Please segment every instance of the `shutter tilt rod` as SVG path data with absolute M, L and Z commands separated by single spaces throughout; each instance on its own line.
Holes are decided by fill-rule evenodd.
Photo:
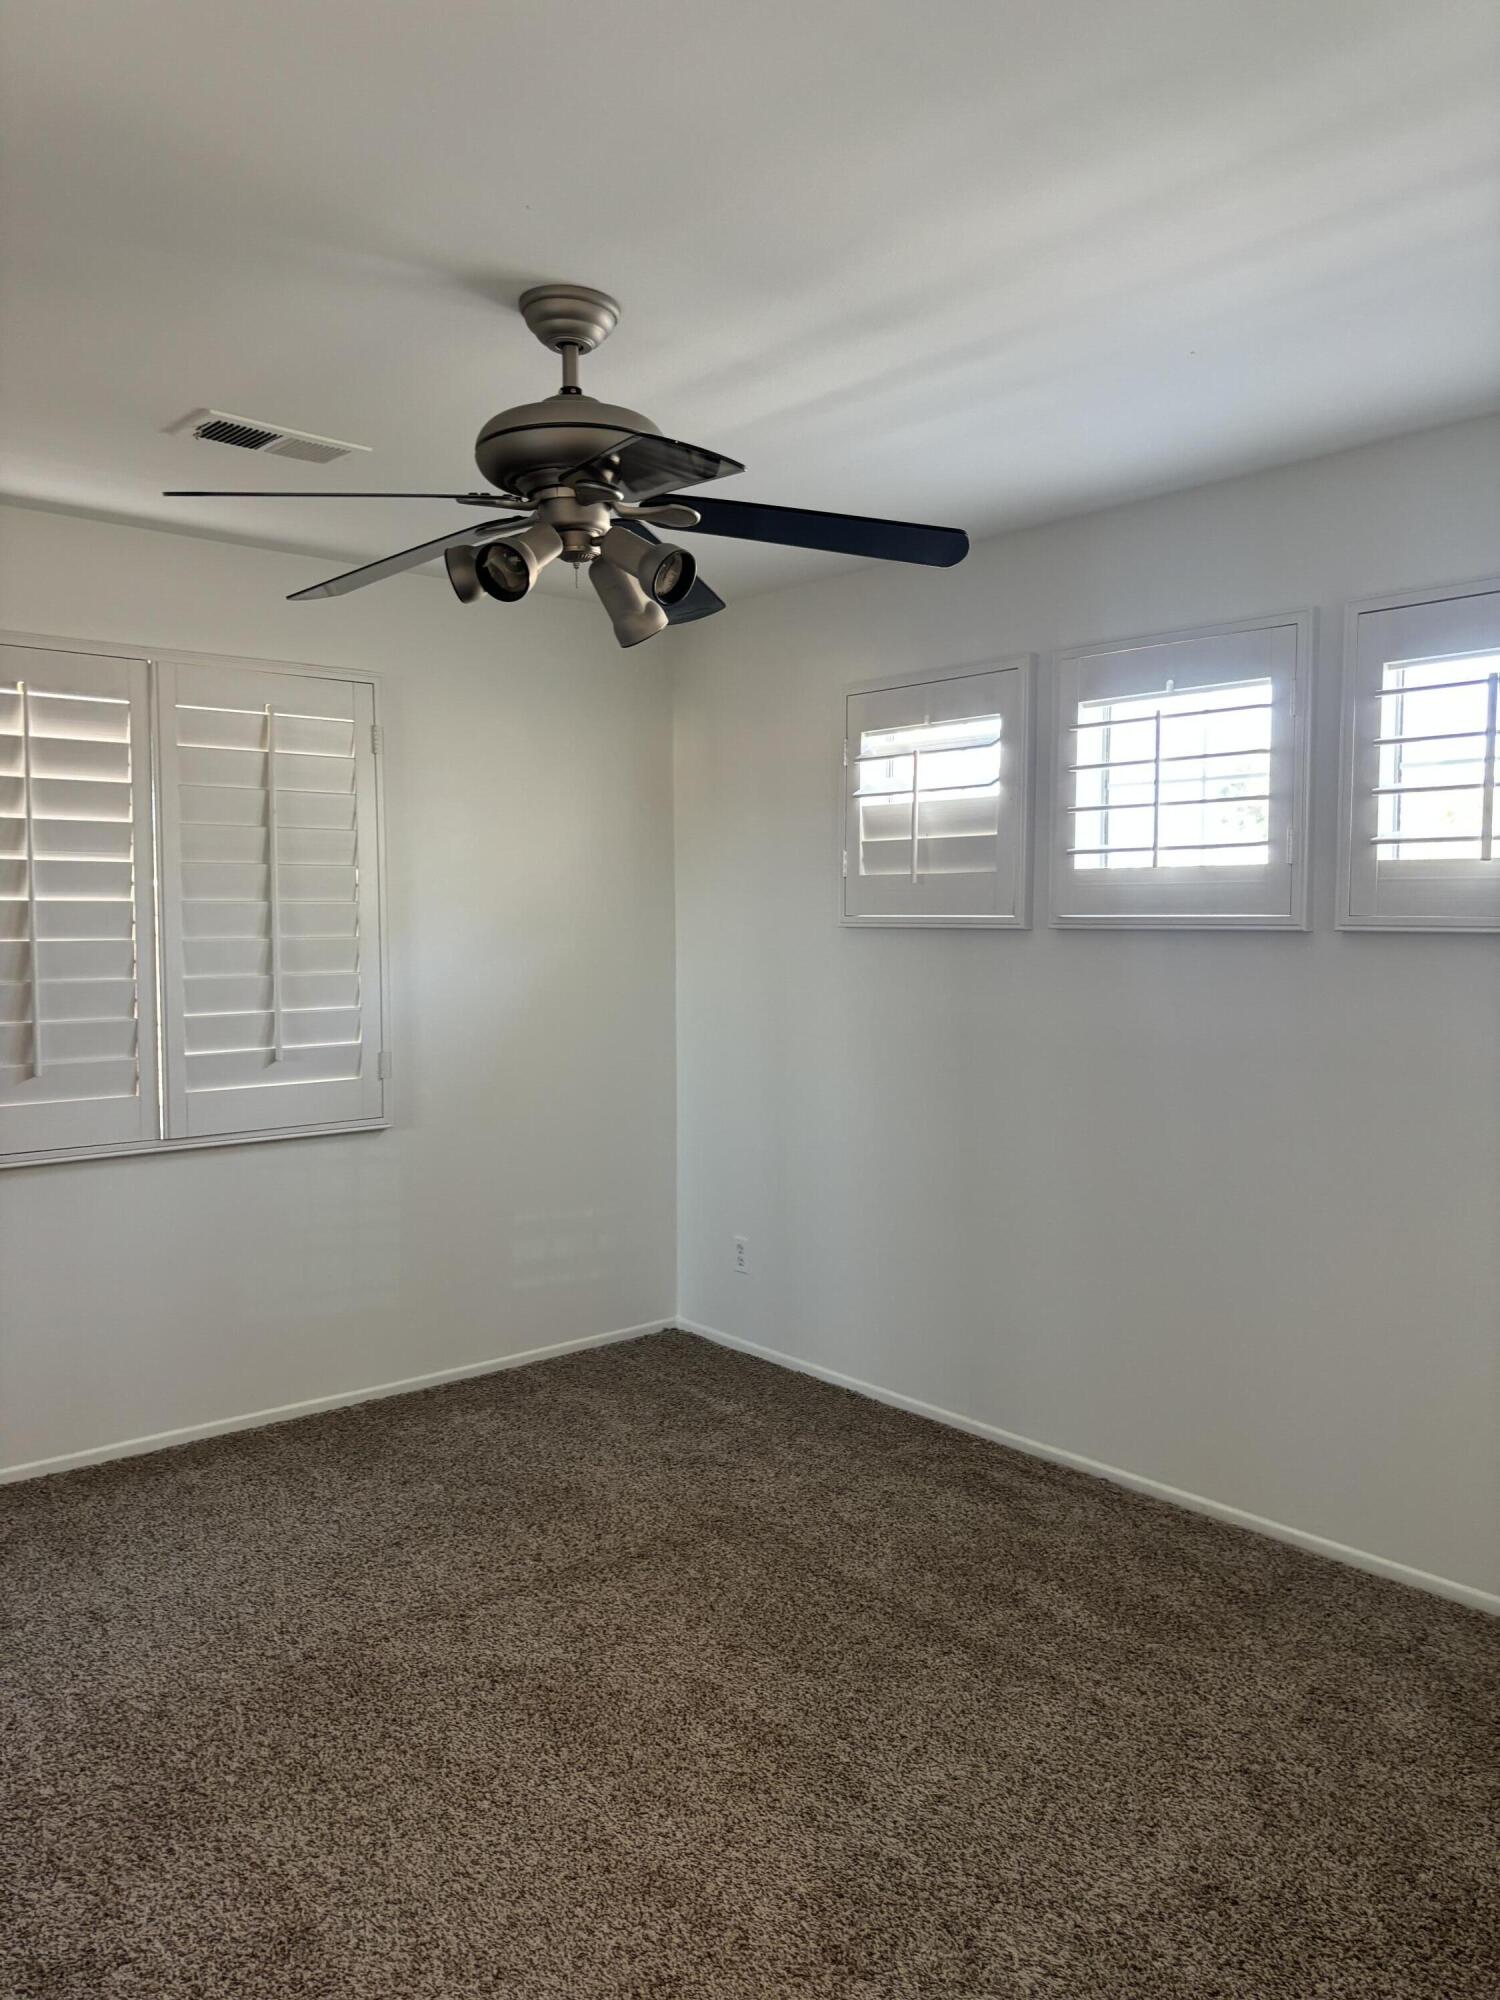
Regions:
M 276 803 L 276 716 L 273 706 L 266 704 L 267 778 L 268 892 L 271 962 L 273 1030 L 272 1061 L 277 1064 L 283 1060 L 282 998 Z
M 21 680 L 17 686 L 21 709 L 22 787 L 21 813 L 23 830 L 23 855 L 26 872 L 30 986 L 31 1074 L 35 1078 L 43 1074 L 42 1031 L 36 885 L 35 876 L 36 861 L 32 783 L 32 759 L 28 684 Z

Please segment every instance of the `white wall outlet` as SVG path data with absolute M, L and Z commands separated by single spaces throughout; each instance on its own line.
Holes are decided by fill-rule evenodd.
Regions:
M 739 1275 L 749 1275 L 748 1239 L 743 1236 L 734 1236 L 733 1241 L 734 1269 Z

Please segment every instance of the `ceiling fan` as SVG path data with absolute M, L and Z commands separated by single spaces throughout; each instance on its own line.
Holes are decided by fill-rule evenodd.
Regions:
M 744 470 L 733 458 L 662 436 L 650 418 L 583 394 L 578 381 L 578 360 L 609 336 L 620 310 L 608 294 L 580 285 L 554 282 L 526 290 L 518 305 L 533 335 L 562 358 L 562 383 L 555 395 L 500 412 L 485 424 L 476 441 L 476 464 L 497 491 L 458 493 L 234 493 L 173 489 L 166 497 L 439 498 L 473 508 L 510 510 L 293 593 L 290 601 L 341 595 L 442 556 L 454 591 L 463 603 L 485 595 L 509 603 L 526 596 L 543 568 L 556 559 L 586 569 L 622 647 L 633 646 L 666 628 L 723 610 L 723 600 L 699 578 L 692 553 L 656 537 L 655 527 L 940 567 L 961 562 L 970 547 L 963 531 L 886 520 L 678 493 Z

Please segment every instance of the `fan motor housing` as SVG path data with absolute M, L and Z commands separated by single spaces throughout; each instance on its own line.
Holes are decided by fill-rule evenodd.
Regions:
M 643 414 L 578 393 L 558 393 L 551 397 L 496 413 L 483 427 L 476 441 L 475 458 L 481 475 L 494 488 L 528 497 L 570 470 L 642 434 L 660 436 L 659 427 Z

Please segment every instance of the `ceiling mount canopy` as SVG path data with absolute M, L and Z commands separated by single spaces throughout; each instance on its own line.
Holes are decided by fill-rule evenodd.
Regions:
M 569 346 L 587 354 L 605 341 L 618 323 L 620 308 L 612 296 L 590 287 L 565 283 L 547 283 L 531 287 L 521 295 L 517 305 L 529 329 L 544 346 L 560 352 Z

